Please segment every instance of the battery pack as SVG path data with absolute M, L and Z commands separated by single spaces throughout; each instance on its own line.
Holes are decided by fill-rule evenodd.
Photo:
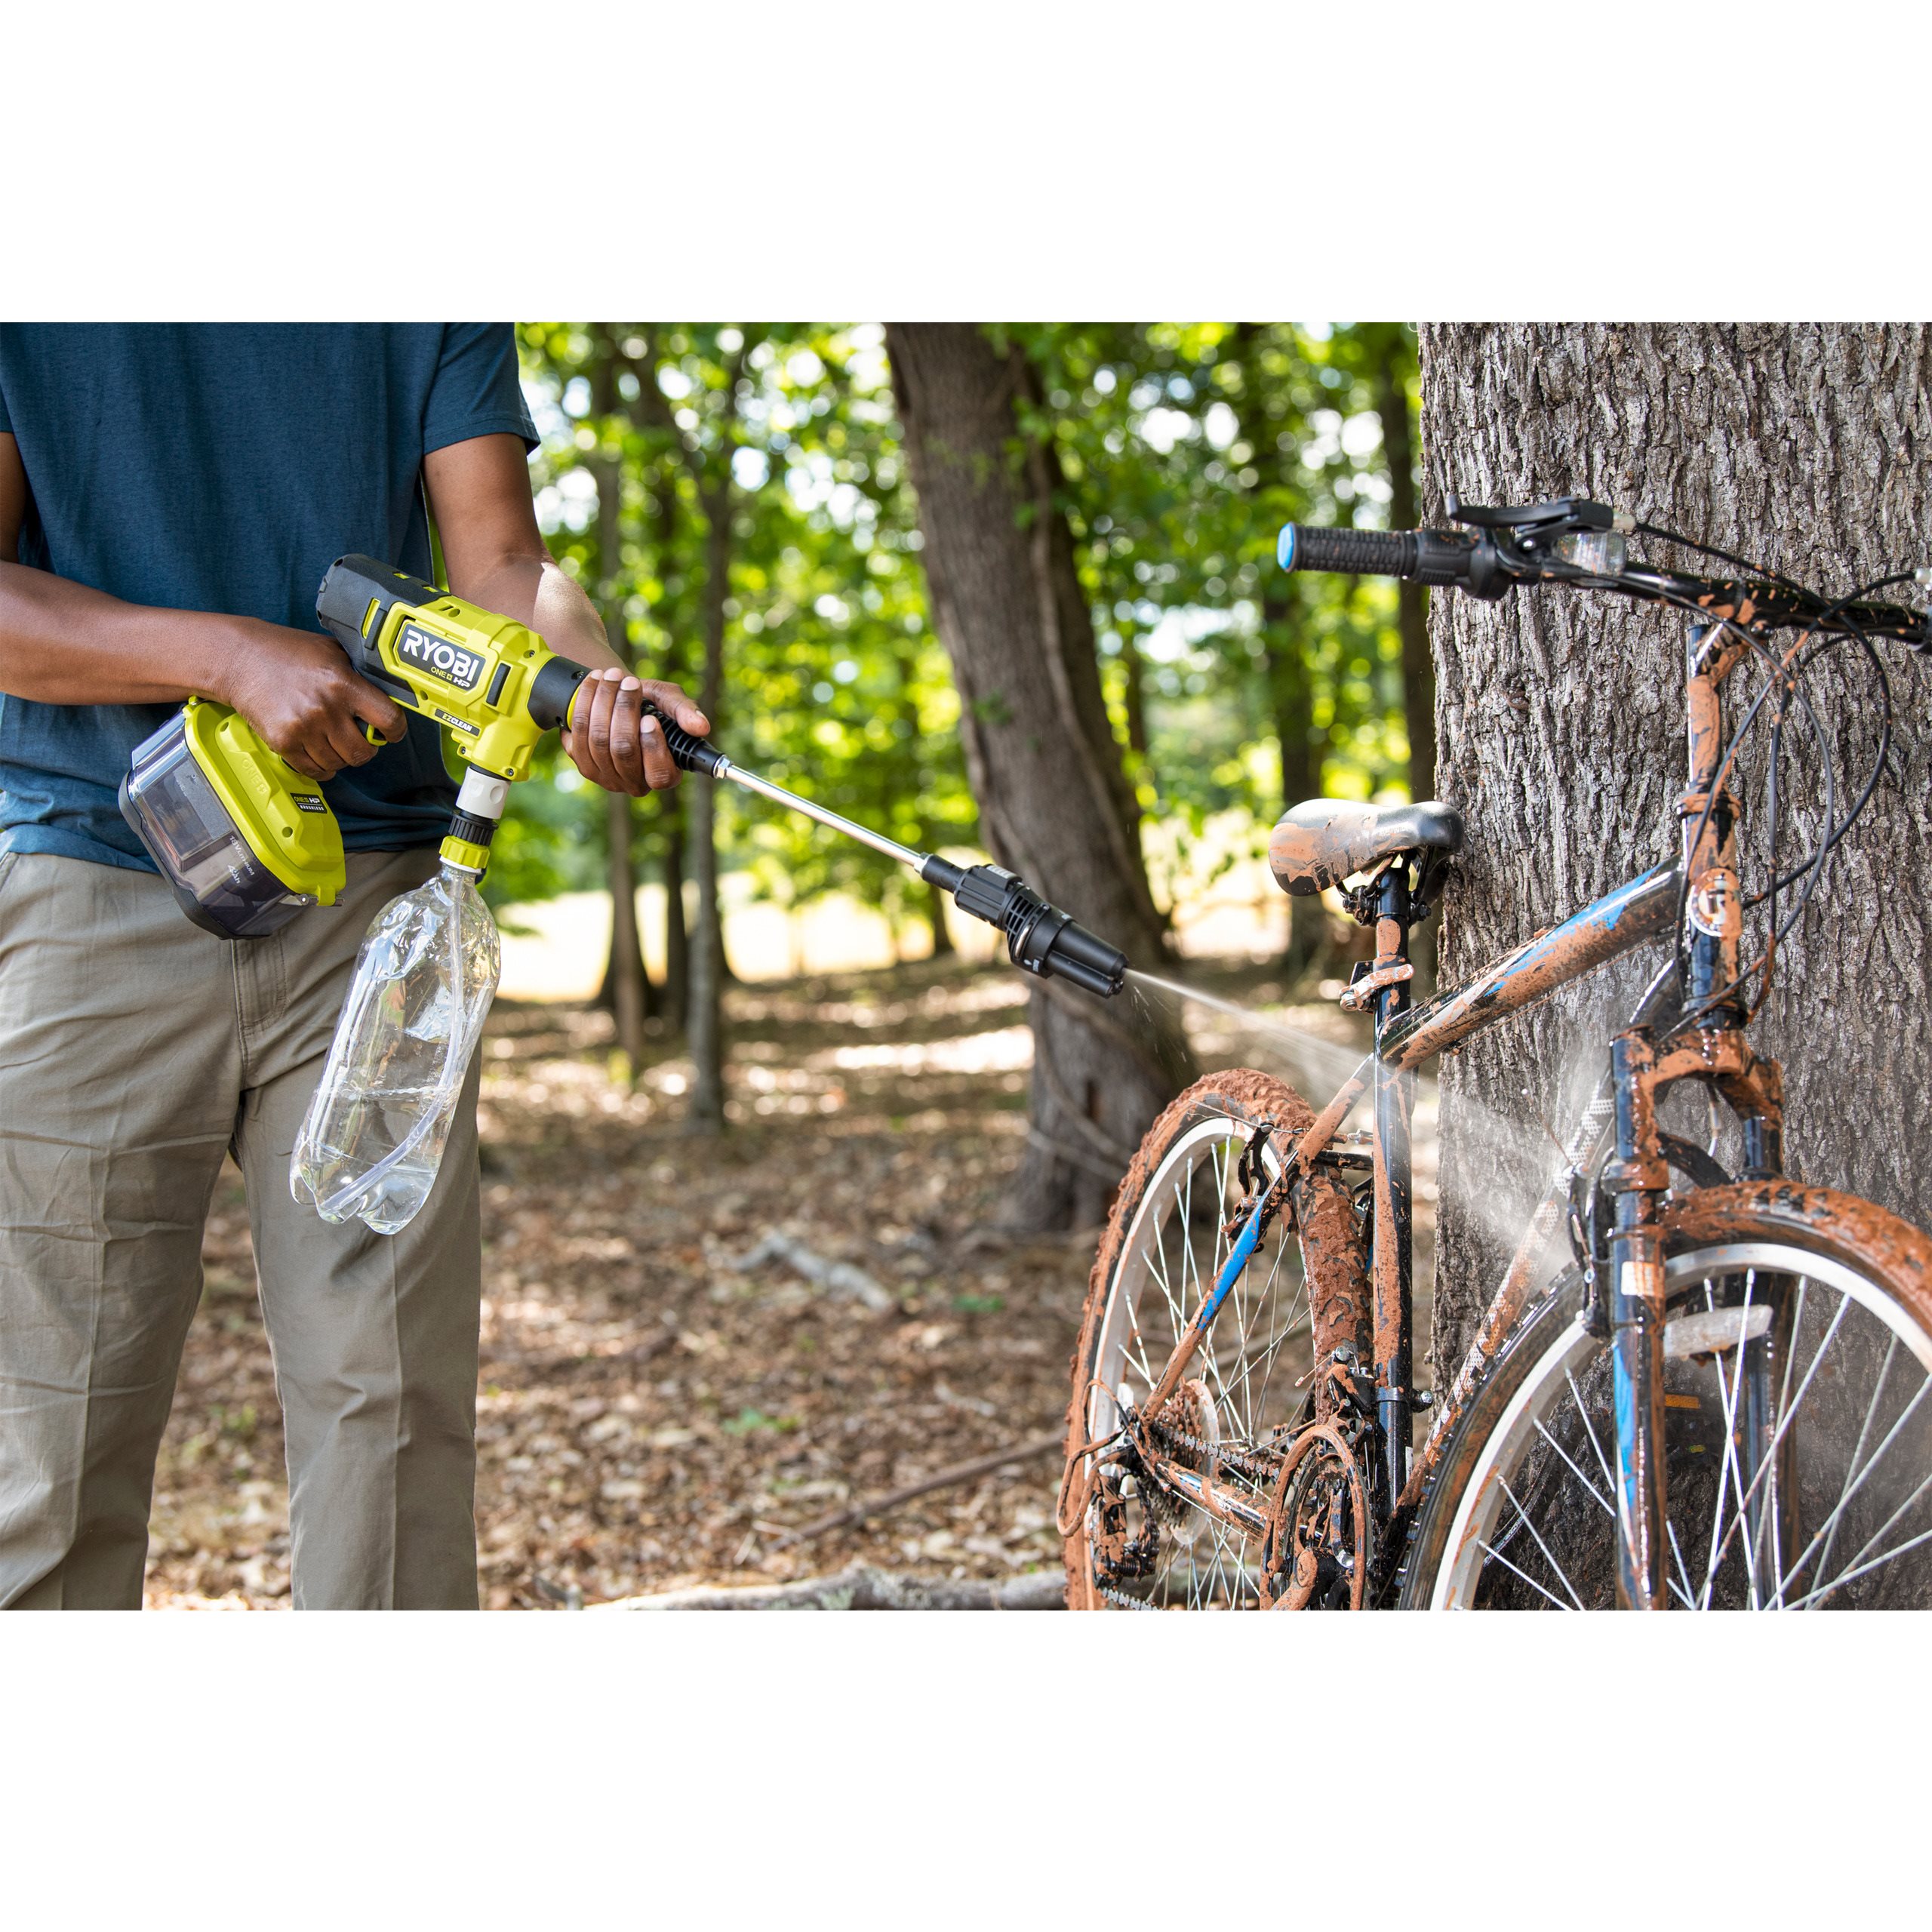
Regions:
M 340 827 L 320 790 L 264 744 L 243 718 L 228 708 L 197 697 L 138 746 L 118 792 L 122 813 L 194 924 L 224 940 L 256 939 L 278 930 L 306 908 L 334 903 L 346 878 Z

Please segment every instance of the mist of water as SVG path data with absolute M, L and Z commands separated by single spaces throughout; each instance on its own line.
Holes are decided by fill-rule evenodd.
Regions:
M 1133 998 L 1150 1020 L 1167 1014 L 1180 1020 L 1204 1066 L 1248 1065 L 1287 1081 L 1318 1112 L 1359 1067 L 1371 1043 L 1367 1027 L 1309 1007 L 1247 1007 L 1170 979 L 1134 971 L 1128 974 Z M 1459 1189 L 1457 1204 L 1504 1257 L 1512 1251 L 1536 1204 L 1563 1164 L 1560 1142 L 1567 1138 L 1602 1069 L 1603 1052 L 1578 1042 L 1579 1051 L 1566 1054 L 1559 1110 L 1549 1120 L 1510 1118 L 1460 1093 L 1454 1112 L 1458 1151 L 1475 1155 L 1477 1167 L 1510 1177 L 1509 1185 L 1489 1184 Z M 1424 1223 L 1431 1224 L 1441 1158 L 1438 1087 L 1434 1076 L 1418 1075 L 1412 1118 L 1412 1150 L 1417 1201 Z M 1350 1115 L 1349 1125 L 1366 1124 L 1369 1104 L 1366 1096 Z
M 1183 1027 L 1201 1053 L 1211 1060 L 1238 1044 L 1248 1063 L 1286 1079 L 1318 1109 L 1357 1070 L 1368 1048 L 1366 1032 L 1358 1045 L 1331 1036 L 1312 1025 L 1306 1009 L 1248 1008 L 1171 980 L 1133 970 L 1128 974 L 1138 1008 L 1152 1020 L 1164 1005 L 1171 1012 L 1180 1007 Z M 1192 1004 L 1217 1016 L 1226 1024 L 1186 1026 L 1184 1004 Z M 1232 1040 L 1215 1037 L 1230 1032 Z

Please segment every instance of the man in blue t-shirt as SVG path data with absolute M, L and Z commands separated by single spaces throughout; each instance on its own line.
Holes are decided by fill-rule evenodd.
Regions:
M 626 675 L 589 601 L 550 558 L 534 517 L 525 456 L 534 441 L 506 325 L 0 327 L 0 1607 L 140 1607 L 155 1462 L 200 1283 L 202 1234 L 224 1154 L 242 1168 L 287 1436 L 294 1603 L 300 1607 L 475 1607 L 474 1432 L 480 1267 L 472 1066 L 438 1183 L 423 1213 L 397 1236 L 328 1225 L 291 1198 L 291 1145 L 325 1057 L 361 936 L 378 907 L 432 874 L 454 798 L 435 727 L 370 687 L 314 623 L 315 589 L 334 558 L 361 552 L 429 577 L 432 515 L 453 592 L 533 626 L 555 649 L 597 669 L 565 746 L 586 778 L 632 795 L 677 781 L 647 695 L 697 733 L 709 724 L 677 687 Z M 257 940 L 220 941 L 188 922 L 117 809 L 134 747 L 196 693 L 233 706 L 298 770 L 319 780 L 342 825 L 349 878 L 342 902 Z

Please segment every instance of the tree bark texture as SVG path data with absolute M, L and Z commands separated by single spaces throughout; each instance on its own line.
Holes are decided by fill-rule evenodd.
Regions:
M 1509 325 L 1428 326 L 1421 334 L 1426 513 L 1438 521 L 1447 490 L 1476 503 L 1585 494 L 1837 593 L 1925 558 L 1932 514 L 1932 336 L 1923 326 Z M 1446 904 L 1443 974 L 1447 983 L 1675 849 L 1675 806 L 1684 787 L 1682 618 L 1655 608 L 1551 589 L 1490 605 L 1449 593 L 1432 600 L 1441 789 L 1463 810 L 1469 834 Z M 1932 1116 L 1932 980 L 1927 942 L 1932 825 L 1923 731 L 1932 678 L 1906 651 L 1881 645 L 1904 744 L 1778 961 L 1777 987 L 1752 1038 L 1786 1066 L 1788 1164 L 1804 1180 L 1866 1195 L 1922 1226 L 1932 1221 L 1932 1165 L 1922 1158 L 1925 1119 Z M 1526 1211 L 1555 1159 L 1540 1121 L 1564 1132 L 1663 949 L 1623 961 L 1472 1041 L 1445 1063 L 1435 1354 L 1438 1378 L 1459 1359 Z M 1841 809 L 1871 765 L 1880 713 L 1859 660 L 1837 653 L 1813 686 L 1834 750 Z M 1824 798 L 1816 758 L 1787 728 L 1782 851 L 1792 864 L 1821 835 Z M 1747 817 L 1740 851 L 1746 895 L 1766 883 L 1766 730 L 1756 731 L 1731 783 Z M 1726 728 L 1734 728 L 1759 680 L 1734 675 L 1725 690 Z M 1680 1130 L 1703 1138 L 1702 1104 L 1687 1095 L 1670 1104 Z M 1633 539 L 1633 549 L 1706 574 L 1724 568 Z M 1746 918 L 1745 958 L 1759 952 L 1761 915 Z
M 1435 683 L 1427 630 L 1425 589 L 1405 580 L 1398 584 L 1398 617 L 1404 709 L 1409 743 L 1409 782 L 1412 799 L 1432 799 L 1435 789 Z M 1405 374 L 1406 354 L 1399 348 L 1400 331 L 1392 328 L 1385 330 L 1374 386 L 1391 491 L 1389 528 L 1399 531 L 1414 528 L 1418 522 L 1414 450 Z
M 650 992 L 636 912 L 636 874 L 631 801 L 623 793 L 611 792 L 606 798 L 607 881 L 612 902 L 612 925 L 601 1000 L 611 1008 L 626 1080 L 634 1080 L 643 1060 L 644 1023 L 649 1016 Z M 619 457 L 598 463 L 599 592 L 608 644 L 627 669 L 634 666 L 620 589 L 623 465 Z M 615 347 L 606 328 L 607 348 L 594 398 L 595 405 L 607 414 L 614 405 Z
M 665 921 L 665 968 L 661 1011 L 665 1025 L 674 1033 L 681 1033 L 685 1026 L 688 1000 L 690 947 L 684 897 L 685 820 L 681 783 L 678 789 L 658 795 L 659 836 L 661 841 Z
M 694 1081 L 685 1122 L 688 1131 L 700 1135 L 721 1132 L 725 1121 L 721 995 L 724 963 L 715 831 L 715 780 L 695 772 L 680 781 L 690 795 L 685 815 L 688 822 L 691 873 L 697 887 L 695 924 L 688 941 L 686 1025 L 687 1044 L 694 1065 Z M 722 695 L 724 638 L 730 546 L 730 471 L 714 492 L 706 495 L 707 535 L 705 601 L 705 660 L 699 703 L 716 731 Z
M 1145 967 L 1165 957 L 1164 924 L 1149 890 L 1138 841 L 1137 812 L 1104 707 L 1089 609 L 1078 577 L 1050 451 L 1020 441 L 1014 404 L 1028 395 L 1032 371 L 1018 351 L 1004 355 L 971 325 L 892 325 L 887 337 L 924 538 L 924 558 L 937 630 L 949 651 L 960 697 L 964 752 L 986 844 L 994 857 Z M 1185 1043 L 1124 1000 L 1109 1005 L 1055 980 L 1036 987 L 1032 1004 L 1035 1069 L 1029 1105 L 1029 1145 L 1008 1211 L 1013 1225 L 1039 1229 L 1099 1223 L 1142 1133 L 1188 1076 Z

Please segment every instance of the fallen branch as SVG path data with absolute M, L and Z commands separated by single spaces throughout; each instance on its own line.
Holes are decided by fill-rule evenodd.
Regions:
M 948 1467 L 903 1487 L 841 1508 L 779 1537 L 771 1546 L 774 1552 L 888 1512 L 927 1494 L 971 1480 L 979 1476 L 1064 1447 L 1064 1431 L 1058 1431 Z
M 873 1312 L 884 1312 L 897 1306 L 896 1298 L 868 1273 L 850 1263 L 830 1260 L 779 1230 L 768 1232 L 750 1251 L 730 1264 L 736 1272 L 748 1274 L 770 1259 L 781 1260 L 810 1282 L 857 1300 Z
M 856 1565 L 834 1576 L 779 1584 L 720 1588 L 699 1587 L 620 1599 L 586 1607 L 592 1611 L 917 1611 L 1057 1610 L 1064 1608 L 1064 1576 L 1057 1571 L 1004 1580 L 935 1579 L 908 1576 Z

